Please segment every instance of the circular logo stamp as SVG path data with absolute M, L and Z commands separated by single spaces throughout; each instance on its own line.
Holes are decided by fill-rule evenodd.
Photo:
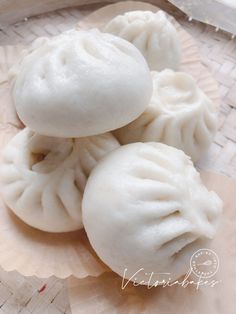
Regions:
M 219 259 L 216 253 L 213 251 L 209 249 L 203 248 L 204 249 L 200 249 L 193 254 L 190 260 L 190 265 L 191 269 L 196 276 L 204 278 L 208 278 L 214 276 L 218 270 L 219 266 Z

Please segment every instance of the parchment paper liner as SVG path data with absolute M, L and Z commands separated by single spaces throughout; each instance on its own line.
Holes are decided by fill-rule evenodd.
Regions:
M 190 285 L 185 288 L 176 285 L 172 287 L 159 288 L 153 288 L 149 290 L 145 287 L 135 287 L 130 283 L 123 291 L 121 288 L 122 278 L 112 272 L 105 273 L 97 278 L 88 277 L 85 279 L 80 280 L 73 278 L 67 279 L 72 314 L 102 313 L 105 314 L 115 313 L 124 314 L 128 313 L 137 314 L 155 313 L 166 314 L 192 314 L 196 313 L 207 314 L 225 313 L 230 314 L 235 314 L 236 287 L 235 283 L 236 277 L 236 208 L 235 199 L 236 181 L 220 175 L 209 173 L 203 173 L 202 177 L 208 188 L 216 191 L 223 200 L 225 205 L 224 212 L 220 226 L 211 247 L 218 256 L 219 260 L 219 270 L 213 277 L 206 279 L 202 279 L 203 281 L 215 279 L 221 282 L 213 287 L 203 286 L 196 290 L 196 286 Z M 196 283 L 198 277 L 192 277 Z
M 0 99 L 1 109 L 0 120 L 0 124 L 9 124 L 18 128 L 22 128 L 23 126 L 16 113 L 13 105 L 11 96 L 10 91 L 10 84 L 8 80 L 8 72 L 10 68 L 13 64 L 17 63 L 19 59 L 24 48 L 23 46 L 5 46 L 0 48 Z
M 54 275 L 60 278 L 65 278 L 73 275 L 79 278 L 83 278 L 89 275 L 93 276 L 97 276 L 107 269 L 105 265 L 97 258 L 89 243 L 84 230 L 76 232 L 55 234 L 43 232 L 32 228 L 20 221 L 11 211 L 7 209 L 1 200 L 0 205 L 0 235 L 0 265 L 7 271 L 16 270 L 26 276 L 35 275 L 42 278 Z
M 22 222 L 10 212 L 0 199 L 0 265 L 7 271 L 16 270 L 22 274 L 28 276 L 35 275 L 39 277 L 46 277 L 54 275 L 60 278 L 65 278 L 71 275 L 79 278 L 83 278 L 87 276 L 98 276 L 104 272 L 109 270 L 97 257 L 93 251 L 88 241 L 84 231 L 70 233 L 58 234 L 45 233 L 32 228 Z M 9 46 L 5 47 L 0 47 L 0 102 L 1 106 L 0 127 L 0 150 L 23 126 L 16 115 L 10 94 L 9 82 L 7 81 L 9 68 L 18 61 L 24 47 L 20 46 Z M 197 48 L 193 39 L 181 28 L 177 22 L 174 22 L 178 29 L 182 42 L 185 51 L 183 63 L 183 69 L 192 74 L 198 82 L 202 88 L 215 103 L 219 102 L 217 87 L 216 83 L 207 69 L 201 64 Z M 124 2 L 111 5 L 94 12 L 80 23 L 80 27 L 86 28 L 98 25 L 106 19 L 129 10 L 135 10 L 140 9 L 157 11 L 158 8 L 146 3 L 136 2 Z

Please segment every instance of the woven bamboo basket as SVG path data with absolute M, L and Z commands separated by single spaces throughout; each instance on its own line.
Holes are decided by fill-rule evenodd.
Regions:
M 219 128 L 215 140 L 207 154 L 198 164 L 199 168 L 224 174 L 230 177 L 236 177 L 236 39 L 232 40 L 229 34 L 220 31 L 216 32 L 214 28 L 194 21 L 190 22 L 184 14 L 166 1 L 157 0 L 152 2 L 173 16 L 195 39 L 200 49 L 202 60 L 219 84 L 219 91 L 221 98 L 219 113 Z M 50 1 L 44 0 L 36 4 L 31 0 L 22 0 L 17 2 L 14 0 L 0 1 L 0 46 L 27 45 L 39 36 L 53 36 L 73 27 L 84 17 L 105 4 L 90 4 L 96 0 L 84 1 L 78 0 L 62 1 L 58 0 Z M 71 313 L 68 297 L 64 281 L 53 277 L 46 279 L 41 279 L 34 277 L 25 277 L 15 272 L 6 272 L 0 269 L 0 314 L 28 313 L 49 313 L 53 314 L 66 313 Z

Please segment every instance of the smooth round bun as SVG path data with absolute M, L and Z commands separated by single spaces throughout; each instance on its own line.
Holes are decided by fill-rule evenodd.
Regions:
M 143 112 L 149 103 L 152 91 L 152 84 L 151 75 L 145 60 L 139 51 L 132 44 L 114 35 L 102 33 L 94 29 L 87 31 L 80 31 L 72 30 L 49 39 L 39 39 L 38 44 L 34 44 L 28 55 L 24 57 L 19 67 L 13 88 L 13 97 L 17 113 L 24 124 L 40 134 L 49 136 L 64 137 L 80 137 L 100 134 L 123 126 L 135 119 Z
M 87 138 L 73 139 L 65 139 L 41 136 L 26 128 L 16 135 L 9 143 L 3 152 L 0 170 L 0 188 L 2 196 L 5 202 L 18 217 L 31 226 L 44 231 L 53 232 L 64 232 L 71 231 L 82 228 L 81 211 L 81 204 L 83 192 L 90 171 L 105 154 L 120 146 L 114 137 L 109 133 Z
M 133 11 L 118 16 L 114 18 L 104 27 L 104 31 L 111 33 L 125 39 L 133 44 L 138 48 L 145 58 L 151 70 L 161 71 L 166 68 L 177 70 L 179 67 L 181 59 L 181 47 L 177 32 L 174 26 L 166 17 L 165 13 L 162 10 L 155 13 L 148 11 Z
M 195 161 L 199 159 L 212 142 L 217 129 L 217 115 L 215 106 L 212 102 L 197 85 L 193 78 L 189 74 L 181 72 L 175 72 L 172 70 L 165 70 L 159 73 L 152 71 L 153 85 L 153 94 L 149 105 L 143 114 L 138 118 L 126 126 L 115 131 L 114 134 L 122 144 L 124 144 L 141 141 L 146 142 L 154 141 L 164 143 L 175 147 L 182 150 Z
M 103 262 L 107 264 L 113 271 L 126 278 L 139 283 L 146 284 L 150 276 L 146 276 L 145 273 L 153 274 L 168 273 L 167 279 L 175 280 L 186 273 L 189 269 L 190 256 L 197 250 L 204 247 L 208 241 L 214 237 L 218 220 L 222 207 L 222 202 L 214 192 L 209 192 L 202 183 L 199 175 L 189 158 L 181 151 L 161 143 L 135 143 L 123 146 L 109 154 L 93 169 L 86 186 L 82 203 L 82 215 L 84 226 L 90 241 L 94 249 Z M 156 282 L 158 276 L 154 275 L 151 279 L 150 284 Z

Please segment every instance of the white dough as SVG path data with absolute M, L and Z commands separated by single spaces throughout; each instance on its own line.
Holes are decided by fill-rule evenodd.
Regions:
M 189 74 L 181 72 L 175 72 L 171 70 L 165 70 L 159 73 L 152 71 L 153 83 L 153 94 L 149 105 L 143 114 L 138 118 L 126 126 L 115 131 L 114 134 L 122 144 L 141 141 L 146 142 L 152 141 L 161 142 L 175 147 L 181 149 L 195 161 L 202 155 L 212 142 L 217 129 L 217 115 L 215 107 L 211 100 L 199 88 L 194 80 Z
M 99 134 L 118 128 L 130 122 L 139 116 L 145 109 L 151 97 L 152 87 L 151 76 L 146 61 L 138 50 L 132 44 L 114 35 L 102 33 L 94 29 L 87 31 L 80 31 L 72 30 L 49 39 L 45 38 L 37 40 L 19 65 L 13 89 L 13 98 L 18 115 L 25 125 L 42 135 L 61 137 L 80 137 Z
M 181 151 L 161 143 L 135 143 L 120 147 L 106 156 L 93 170 L 88 180 L 84 193 L 82 205 L 82 215 L 84 226 L 91 244 L 98 255 L 113 271 L 123 276 L 126 268 L 125 278 L 129 279 L 137 272 L 137 282 L 145 284 L 149 278 L 145 273 L 170 273 L 167 277 L 174 281 L 189 270 L 190 257 L 196 250 L 204 247 L 208 241 L 214 237 L 218 220 L 222 207 L 222 202 L 214 192 L 209 192 L 202 183 L 199 175 L 189 158 Z M 153 284 L 158 279 L 155 274 L 149 283 Z M 141 268 L 145 269 L 138 273 Z M 134 281 L 134 277 L 130 280 Z
M 0 188 L 3 199 L 14 213 L 27 224 L 38 229 L 50 232 L 64 232 L 71 231 L 82 228 L 81 211 L 81 204 L 83 192 L 90 171 L 105 154 L 120 146 L 115 138 L 109 133 L 85 138 L 73 139 L 69 138 L 67 139 L 48 137 L 36 134 L 27 127 L 16 135 L 9 143 L 3 152 L 3 158 L 0 169 Z
M 181 48 L 176 29 L 166 17 L 164 11 L 159 11 L 155 13 L 148 11 L 133 11 L 118 16 L 114 18 L 104 27 L 104 31 L 121 37 L 134 44 L 138 48 L 145 58 L 151 70 L 161 71 L 166 68 L 175 69 L 176 71 L 179 67 L 181 58 Z

